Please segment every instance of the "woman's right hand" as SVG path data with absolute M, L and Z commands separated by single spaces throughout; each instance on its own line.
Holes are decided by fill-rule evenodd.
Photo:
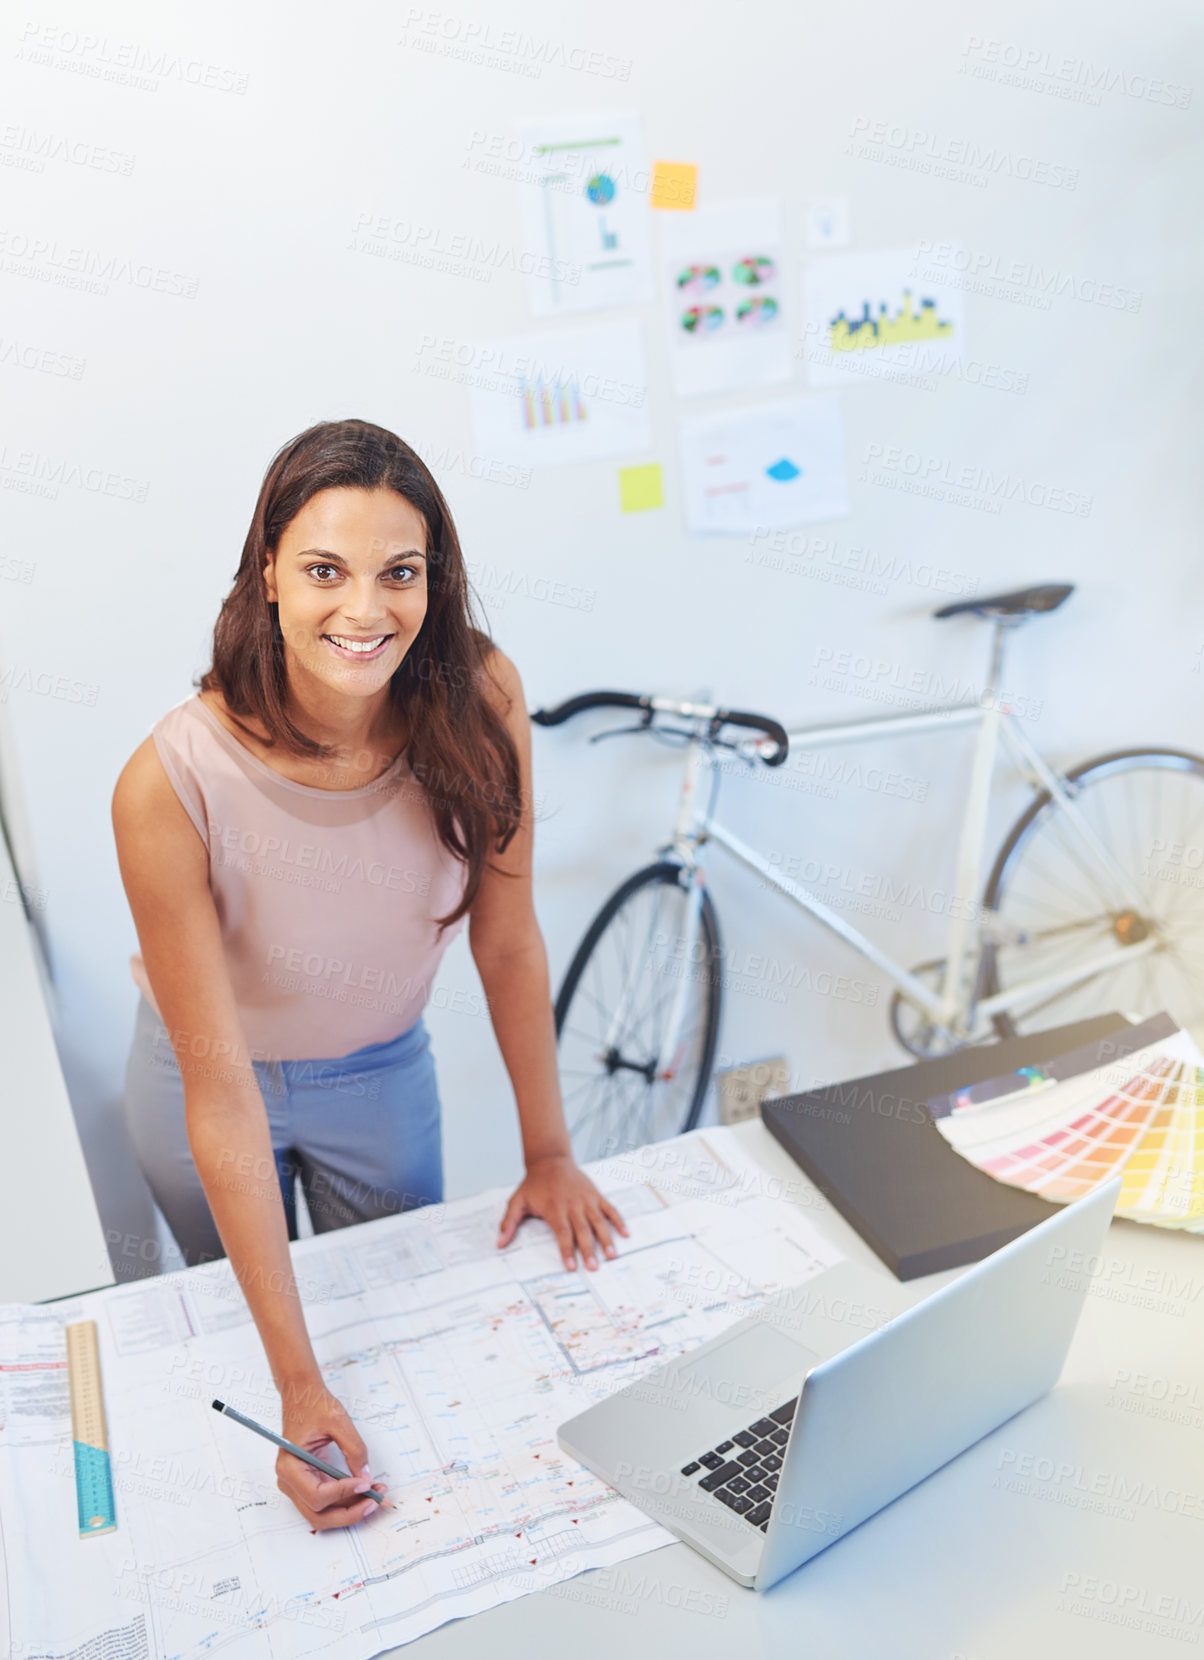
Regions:
M 281 1448 L 276 1461 L 277 1487 L 291 1500 L 313 1529 L 324 1530 L 358 1523 L 380 1507 L 367 1491 L 371 1485 L 383 1490 L 385 1483 L 370 1480 L 366 1447 L 342 1403 L 321 1382 L 287 1387 L 282 1402 L 282 1436 L 331 1463 L 330 1446 L 338 1446 L 352 1474 L 339 1479 L 327 1475 Z

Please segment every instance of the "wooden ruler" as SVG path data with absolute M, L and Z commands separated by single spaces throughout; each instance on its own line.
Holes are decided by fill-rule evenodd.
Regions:
M 96 1321 L 88 1320 L 66 1324 L 66 1334 L 79 1532 L 81 1537 L 115 1531 L 117 1522 L 101 1380 Z

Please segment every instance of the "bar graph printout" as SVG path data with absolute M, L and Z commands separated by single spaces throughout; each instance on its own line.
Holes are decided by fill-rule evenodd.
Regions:
M 1123 1058 L 1094 1067 L 1095 1051 L 1080 1051 L 935 1099 L 928 1104 L 938 1129 L 961 1155 L 994 1178 L 1059 1202 L 1073 1201 L 1116 1174 L 1124 1179 L 1115 1214 L 1138 1221 L 1204 1233 L 1204 1057 L 1190 1036 L 1163 1013 L 1136 1029 L 1136 1037 L 1151 1040 Z M 1125 1031 L 1126 1044 L 1134 1040 L 1135 1030 Z
M 498 464 L 531 467 L 644 454 L 652 447 L 648 378 L 640 324 L 633 319 L 581 323 L 541 334 L 509 336 L 472 347 L 472 368 L 467 371 L 475 443 L 480 456 Z
M 274 1660 L 283 1655 L 363 1660 L 445 1623 L 661 1546 L 673 1537 L 559 1450 L 554 1431 L 568 1417 L 733 1323 L 784 1286 L 802 1283 L 841 1257 L 727 1128 L 696 1132 L 590 1167 L 626 1218 L 632 1235 L 596 1273 L 566 1273 L 546 1225 L 528 1220 L 504 1253 L 494 1246 L 507 1189 L 305 1239 L 291 1247 L 308 1326 L 327 1384 L 348 1408 L 395 1505 L 350 1528 L 315 1532 L 275 1485 L 275 1448 L 211 1409 L 215 1395 L 277 1431 L 280 1404 L 243 1297 L 225 1261 L 50 1304 L 0 1306 L 0 1650 L 19 1659 L 96 1655 Z M 79 1539 L 64 1327 L 77 1319 L 96 1320 L 116 1499 L 116 1531 Z

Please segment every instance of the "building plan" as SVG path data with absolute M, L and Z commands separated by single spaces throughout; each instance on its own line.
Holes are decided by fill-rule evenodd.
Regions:
M 346 1406 L 368 1448 L 371 1472 L 394 1503 L 354 1526 L 316 1532 L 276 1485 L 274 1447 L 210 1406 L 216 1397 L 279 1433 L 280 1402 L 246 1303 L 226 1260 L 50 1303 L 0 1305 L 0 1649 L 20 1660 L 280 1659 L 364 1660 L 453 1620 L 667 1544 L 673 1537 L 558 1449 L 556 1426 L 654 1366 L 717 1334 L 784 1286 L 801 1283 L 841 1258 L 803 1209 L 726 1128 L 709 1128 L 588 1167 L 631 1229 L 596 1272 L 566 1272 L 549 1228 L 529 1219 L 504 1252 L 495 1243 L 508 1188 L 298 1240 L 290 1249 L 310 1335 L 328 1387 Z M 79 1537 L 64 1325 L 79 1319 L 96 1321 L 117 1524 L 111 1533 Z

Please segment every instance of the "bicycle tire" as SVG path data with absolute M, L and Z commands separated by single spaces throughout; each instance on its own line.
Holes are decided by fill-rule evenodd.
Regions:
M 1062 775 L 1074 787 L 1075 802 L 1091 801 L 1090 791 L 1109 779 L 1139 772 L 1170 775 L 1204 784 L 1204 758 L 1186 750 L 1166 748 L 1132 748 L 1087 759 Z M 1052 798 L 1047 790 L 1038 793 L 1012 827 L 1002 843 L 984 889 L 983 910 L 997 927 L 1028 849 L 1033 847 L 1043 827 L 1051 823 Z M 1002 1011 L 991 1018 L 999 1038 L 1013 1037 L 1051 1023 L 1048 1010 L 1061 1001 L 1057 1024 L 1086 1012 L 1105 1013 L 1115 1006 L 1119 975 L 1132 975 L 1132 970 L 1123 966 L 1094 976 L 1094 990 L 1084 991 L 1091 981 L 1055 994 L 1033 1009 L 1014 1014 Z M 984 999 L 1004 990 L 1010 974 L 1001 971 L 1001 946 L 989 943 L 985 948 L 980 982 Z M 1168 1011 L 1198 1036 L 1204 1035 L 1204 1007 L 1197 1008 L 1194 998 L 1190 1006 Z M 1139 877 L 1145 893 L 1149 895 L 1151 916 L 1158 922 L 1150 880 L 1158 880 L 1147 871 Z M 1160 1011 L 1144 1005 L 1118 1012 L 1147 1015 Z M 1198 951 L 1204 952 L 1204 906 L 1201 911 Z M 1198 805 L 1204 813 L 1204 791 Z
M 720 938 L 717 919 L 709 892 L 704 888 L 701 907 L 702 973 L 697 977 L 704 990 L 704 1020 L 698 1053 L 690 1068 L 696 1075 L 683 1077 L 684 1068 L 678 1072 L 676 1097 L 685 1099 L 684 1111 L 668 1110 L 668 1121 L 653 1125 L 650 1113 L 644 1115 L 645 1126 L 661 1132 L 632 1138 L 613 1124 L 607 1129 L 607 1104 L 604 1100 L 576 1117 L 570 1109 L 570 1093 L 563 1090 L 574 1155 L 580 1162 L 624 1151 L 653 1139 L 684 1133 L 696 1126 L 711 1078 L 721 1015 Z M 670 883 L 688 895 L 689 881 L 682 865 L 662 859 L 634 873 L 612 893 L 591 922 L 567 970 L 555 1002 L 555 1027 L 559 1051 L 567 1030 L 574 1001 L 590 963 L 612 925 L 644 890 Z M 630 1059 L 614 1066 L 613 1059 L 599 1057 L 598 1080 L 605 1072 L 612 1081 L 620 1071 L 629 1073 L 635 1069 Z M 620 1089 L 616 1084 L 608 1108 L 613 1115 Z M 605 1008 L 603 1018 L 608 1025 L 611 1011 Z M 649 1089 L 658 1087 L 647 1079 Z

